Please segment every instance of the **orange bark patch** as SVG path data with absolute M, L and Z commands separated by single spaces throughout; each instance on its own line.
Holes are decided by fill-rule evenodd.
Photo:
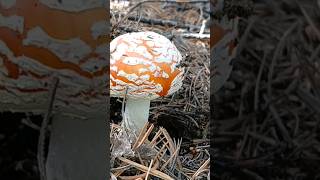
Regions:
M 210 48 L 214 47 L 224 36 L 227 32 L 226 30 L 221 27 L 217 25 L 212 25 L 214 26 L 210 28 L 210 34 L 211 32 L 210 38 L 211 36 L 210 41 Z
M 19 69 L 18 65 L 15 64 L 8 60 L 8 59 L 5 55 L 1 54 L 0 53 L 0 58 L 1 56 L 3 60 L 3 64 L 6 68 L 8 72 L 8 77 L 12 78 L 13 79 L 18 79 L 19 77 Z

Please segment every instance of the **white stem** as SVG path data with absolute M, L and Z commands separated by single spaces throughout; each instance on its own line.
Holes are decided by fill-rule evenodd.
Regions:
M 125 114 L 126 118 L 124 118 L 126 125 L 130 128 L 134 128 L 131 130 L 133 130 L 138 134 L 148 120 L 150 104 L 150 100 L 146 99 L 139 99 L 127 98 L 126 101 Z
M 49 150 L 46 164 L 47 180 L 90 180 L 107 179 L 106 168 L 106 153 L 108 153 L 106 142 L 107 133 L 105 116 L 104 118 L 99 115 L 95 115 L 98 117 L 90 117 L 90 119 L 81 119 L 76 117 L 72 117 L 61 114 L 54 114 L 52 122 L 52 132 L 50 138 Z

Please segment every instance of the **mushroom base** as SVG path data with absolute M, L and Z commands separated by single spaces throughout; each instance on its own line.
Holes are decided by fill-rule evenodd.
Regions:
M 150 100 L 148 99 L 138 99 L 128 98 L 126 99 L 125 114 L 126 118 L 124 118 L 124 122 L 123 122 L 125 125 L 126 126 L 132 130 L 135 131 L 136 134 L 139 134 L 140 130 L 144 127 L 145 123 L 148 121 L 150 105 Z

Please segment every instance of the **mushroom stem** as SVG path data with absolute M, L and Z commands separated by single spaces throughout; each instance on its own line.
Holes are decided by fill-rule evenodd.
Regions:
M 127 118 L 124 118 L 124 123 L 130 128 L 134 128 L 131 130 L 134 130 L 136 134 L 139 134 L 140 130 L 144 127 L 145 124 L 148 120 L 150 104 L 150 100 L 148 99 L 140 99 L 128 98 L 126 99 L 125 114 Z
M 52 122 L 52 129 L 50 137 L 49 150 L 46 165 L 47 180 L 74 180 L 72 179 L 91 180 L 106 179 L 107 176 L 106 171 L 107 166 L 105 158 L 108 149 L 105 138 L 107 137 L 105 116 L 96 112 L 95 115 L 90 115 L 88 119 L 82 119 L 78 117 L 74 117 L 60 113 L 54 114 Z

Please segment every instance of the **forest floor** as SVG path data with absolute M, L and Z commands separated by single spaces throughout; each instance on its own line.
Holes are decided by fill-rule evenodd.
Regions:
M 233 64 L 233 70 L 228 81 L 220 91 L 214 95 L 215 109 L 214 115 L 213 146 L 214 171 L 215 179 L 229 180 L 246 179 L 260 180 L 277 179 L 285 179 L 289 180 L 302 179 L 308 180 L 320 178 L 320 138 L 319 134 L 320 112 L 320 78 L 319 74 L 320 28 L 320 1 L 305 1 L 283 0 L 278 1 L 256 0 L 254 4 L 253 13 L 250 18 L 240 20 L 243 27 L 239 44 L 238 55 Z

